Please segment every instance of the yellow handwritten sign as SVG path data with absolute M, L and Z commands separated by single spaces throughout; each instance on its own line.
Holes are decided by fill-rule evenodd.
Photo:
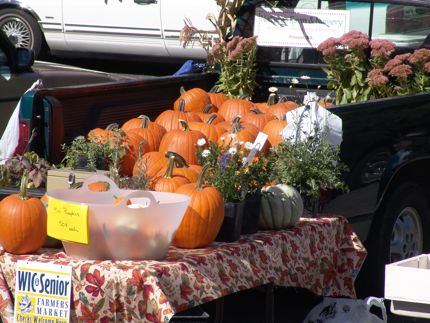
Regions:
M 64 202 L 54 198 L 49 197 L 48 211 L 47 234 L 52 237 L 62 240 L 86 244 L 88 244 L 88 207 L 89 206 L 75 203 Z

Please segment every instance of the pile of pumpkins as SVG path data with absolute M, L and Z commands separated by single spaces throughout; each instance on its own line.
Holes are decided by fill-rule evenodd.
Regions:
M 257 103 L 242 99 L 230 99 L 221 93 L 211 93 L 199 88 L 193 88 L 187 91 L 183 90 L 171 109 L 165 110 L 153 121 L 144 115 L 134 117 L 121 125 L 122 134 L 121 139 L 128 151 L 121 160 L 120 172 L 126 176 L 137 176 L 143 169 L 150 180 L 150 189 L 157 191 L 174 192 L 191 196 L 190 203 L 182 222 L 176 233 L 172 245 L 184 248 L 199 248 L 209 244 L 215 240 L 224 218 L 224 202 L 220 193 L 214 188 L 204 184 L 205 169 L 196 161 L 197 140 L 204 138 L 206 142 L 213 141 L 221 145 L 233 145 L 237 142 L 253 142 L 261 130 L 269 136 L 263 151 L 267 151 L 270 147 L 278 144 L 282 139 L 279 133 L 286 125 L 285 115 L 288 111 L 297 108 L 297 104 L 291 101 L 273 104 Z M 260 228 L 265 229 L 282 229 L 295 224 L 303 213 L 303 203 L 298 192 L 290 186 L 279 184 L 266 187 L 262 192 L 262 204 L 260 216 Z M 0 202 L 0 223 L 26 223 L 21 217 L 29 219 L 33 231 L 44 237 L 37 239 L 23 231 L 10 233 L 0 227 L 0 244 L 10 253 L 27 253 L 35 251 L 42 245 L 46 235 L 46 216 L 40 206 L 36 207 L 42 228 L 38 231 L 33 215 L 24 215 L 36 210 L 23 211 L 21 215 L 13 214 L 12 207 L 8 212 L 5 199 Z M 118 140 L 118 132 L 109 128 L 104 129 L 98 128 L 91 130 L 87 135 L 87 139 L 101 142 Z M 26 248 L 8 242 L 19 237 Z M 222 139 L 233 133 L 235 138 L 230 143 Z M 30 204 L 26 198 L 15 202 Z

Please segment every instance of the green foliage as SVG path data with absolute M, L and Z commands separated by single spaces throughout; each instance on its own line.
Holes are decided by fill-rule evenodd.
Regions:
M 296 188 L 303 197 L 311 201 L 317 201 L 320 194 L 320 190 L 327 190 L 336 189 L 345 190 L 346 187 L 342 179 L 343 172 L 347 169 L 340 159 L 340 148 L 337 146 L 332 146 L 327 143 L 327 131 L 316 131 L 316 136 L 309 137 L 302 141 L 295 142 L 283 141 L 279 145 L 272 149 L 272 154 L 273 162 L 271 174 L 271 179 L 276 182 L 290 185 Z

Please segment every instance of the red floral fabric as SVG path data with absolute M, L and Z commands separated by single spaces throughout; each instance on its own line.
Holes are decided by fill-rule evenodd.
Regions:
M 70 258 L 61 249 L 41 249 L 38 254 L 20 256 L 4 253 L 0 258 L 0 314 L 4 322 L 13 322 L 13 297 L 15 286 L 16 261 L 20 259 L 32 261 L 45 262 L 72 266 L 72 314 L 71 321 L 98 322 L 120 321 L 167 322 L 175 313 L 238 291 L 251 288 L 272 282 L 276 285 L 301 287 L 306 288 L 318 295 L 355 297 L 354 280 L 365 259 L 366 251 L 344 217 L 325 217 L 321 218 L 302 218 L 299 224 L 291 229 L 276 231 L 260 231 L 251 235 L 243 235 L 239 241 L 232 243 L 222 243 L 216 242 L 205 248 L 189 250 L 171 247 L 165 260 L 161 261 L 90 261 Z

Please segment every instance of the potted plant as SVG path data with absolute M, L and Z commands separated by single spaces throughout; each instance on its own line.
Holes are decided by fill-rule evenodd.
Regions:
M 266 184 L 269 179 L 269 159 L 263 155 L 249 156 L 254 144 L 248 142 L 244 143 L 238 142 L 233 145 L 225 144 L 219 144 L 211 141 L 207 146 L 204 139 L 198 142 L 200 145 L 197 151 L 199 163 L 211 165 L 205 180 L 220 192 L 224 200 L 225 206 L 225 221 L 218 237 L 218 240 L 229 241 L 236 241 L 241 233 L 251 233 L 257 231 L 258 227 L 258 218 L 259 212 L 248 212 L 251 207 L 254 211 L 259 210 L 259 194 L 262 187 Z M 235 138 L 230 138 L 225 139 L 231 141 Z

